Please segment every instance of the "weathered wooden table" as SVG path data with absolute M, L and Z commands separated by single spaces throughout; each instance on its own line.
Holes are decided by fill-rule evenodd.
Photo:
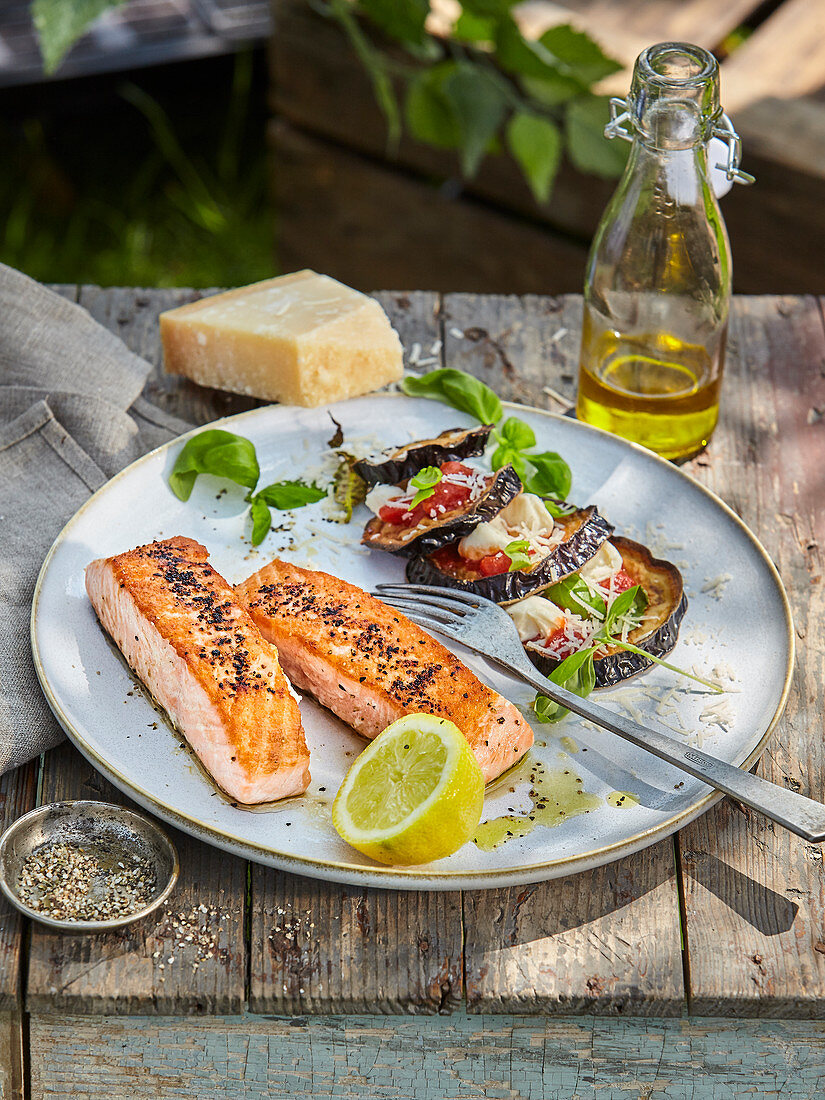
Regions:
M 825 1091 L 825 879 L 821 852 L 727 800 L 673 838 L 601 869 L 550 883 L 473 893 L 394 893 L 329 885 L 254 866 L 177 834 L 183 870 L 173 902 L 158 922 L 101 938 L 57 935 L 22 923 L 5 905 L 0 913 L 0 1095 L 36 1100 L 317 1097 L 538 1100 L 542 1098 L 733 1098 L 745 1095 L 820 1098 Z M 822 554 L 825 526 L 825 328 L 820 300 L 765 297 L 735 301 L 722 423 L 710 447 L 687 470 L 726 499 L 760 536 L 779 567 L 792 602 L 799 645 L 793 692 L 785 715 L 758 768 L 770 779 L 825 801 L 825 601 Z M 581 299 L 379 294 L 409 349 L 443 340 L 443 361 L 480 375 L 507 398 L 558 409 L 557 395 L 573 395 Z M 3 823 L 43 801 L 66 797 L 121 798 L 68 744 L 0 782 Z M 198 295 L 193 292 L 63 288 L 147 359 L 158 363 L 157 313 Z M 254 403 L 166 378 L 156 369 L 146 396 L 178 414 L 202 423 Z

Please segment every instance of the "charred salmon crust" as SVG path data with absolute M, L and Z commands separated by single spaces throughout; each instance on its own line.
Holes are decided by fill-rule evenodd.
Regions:
M 406 714 L 420 712 L 445 717 L 456 724 L 471 746 L 487 782 L 518 761 L 533 743 L 532 729 L 511 703 L 485 685 L 446 648 L 403 615 L 348 582 L 321 572 L 308 570 L 276 559 L 235 588 L 238 598 L 248 610 L 265 638 L 277 645 L 282 665 L 295 686 L 309 693 L 364 737 L 373 738 L 394 720 Z
M 276 649 L 265 641 L 229 585 L 208 562 L 207 550 L 192 539 L 177 537 L 92 562 L 86 569 L 86 589 L 100 622 L 119 647 L 127 661 L 184 736 L 215 781 L 231 798 L 246 804 L 268 801 L 303 792 L 309 783 L 309 756 L 295 695 L 279 663 Z

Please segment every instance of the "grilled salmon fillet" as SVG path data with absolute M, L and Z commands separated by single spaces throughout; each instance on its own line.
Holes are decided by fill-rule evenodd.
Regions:
M 468 741 L 488 782 L 519 760 L 533 743 L 533 731 L 511 703 L 478 680 L 450 651 L 397 611 L 344 580 L 276 559 L 235 588 L 239 600 L 248 610 L 264 637 L 276 645 L 285 671 L 297 687 L 308 692 L 359 733 L 372 739 L 393 721 L 406 714 L 420 712 L 446 717 L 457 725 Z
M 129 664 L 185 737 L 221 789 L 238 802 L 249 804 L 278 799 L 303 792 L 310 782 L 309 756 L 296 697 L 280 665 L 276 649 L 264 639 L 246 611 L 239 604 L 230 585 L 209 565 L 207 549 L 190 538 L 176 537 L 93 562 L 86 568 L 86 589 L 101 624 L 117 644 Z

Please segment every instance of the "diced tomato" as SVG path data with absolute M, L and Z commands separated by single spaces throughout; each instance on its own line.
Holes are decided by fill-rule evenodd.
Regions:
M 466 563 L 458 551 L 456 544 L 450 544 L 432 553 L 431 559 L 435 566 L 443 572 L 456 575 Z
M 613 592 L 619 594 L 634 586 L 636 582 L 632 578 L 623 567 L 612 577 L 611 586 Z
M 544 645 L 547 647 L 554 646 L 554 656 L 563 659 L 575 652 L 580 648 L 582 643 L 585 639 L 584 635 L 575 632 L 572 638 L 567 637 L 567 633 L 564 627 L 557 627 L 545 638 Z
M 449 461 L 440 467 L 443 477 L 435 486 L 432 494 L 413 509 L 409 509 L 409 505 L 397 505 L 391 501 L 380 509 L 378 514 L 380 519 L 385 522 L 406 527 L 414 527 L 425 518 L 435 518 L 464 504 L 469 500 L 471 493 L 469 486 L 449 481 L 449 474 L 471 474 L 472 470 L 458 461 Z
M 397 504 L 390 502 L 380 508 L 378 513 L 379 517 L 383 522 L 396 525 L 405 525 L 406 521 L 403 518 L 408 509 L 408 504 Z
M 440 468 L 442 472 L 442 480 L 435 486 L 433 495 L 419 506 L 428 514 L 443 506 L 445 511 L 449 511 L 465 503 L 469 500 L 471 493 L 469 486 L 462 484 L 457 484 L 449 479 L 450 474 L 463 474 L 468 475 L 472 473 L 470 468 L 457 461 L 445 462 Z
M 503 551 L 499 551 L 493 554 L 488 555 L 480 559 L 477 564 L 480 573 L 484 576 L 492 576 L 501 574 L 507 572 L 510 567 L 512 559 Z

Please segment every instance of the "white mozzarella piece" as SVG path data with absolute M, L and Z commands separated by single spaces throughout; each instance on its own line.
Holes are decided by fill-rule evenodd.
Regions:
M 511 527 L 526 527 L 534 536 L 551 531 L 554 525 L 554 521 L 540 497 L 529 493 L 521 493 L 506 506 L 499 515 Z
M 548 600 L 538 596 L 529 596 L 510 605 L 506 609 L 516 626 L 520 638 L 523 642 L 539 637 L 546 638 L 556 630 L 565 627 L 565 613 Z
M 372 488 L 365 498 L 365 504 L 374 514 L 378 515 L 380 509 L 394 499 L 403 496 L 403 492 L 399 487 L 385 484 L 378 484 Z
M 500 514 L 490 521 L 479 524 L 471 533 L 463 538 L 459 544 L 459 553 L 467 560 L 479 560 L 486 556 L 505 549 L 513 541 L 513 537 Z
M 596 554 L 578 571 L 581 578 L 591 585 L 602 584 L 609 581 L 612 576 L 622 568 L 623 562 L 620 552 L 607 540 L 601 546 Z

